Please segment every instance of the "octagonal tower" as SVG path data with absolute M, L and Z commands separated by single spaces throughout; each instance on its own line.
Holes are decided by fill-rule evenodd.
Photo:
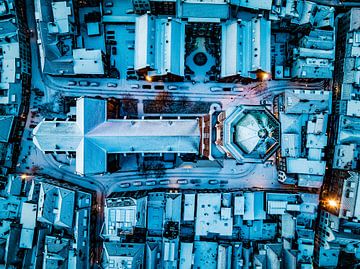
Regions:
M 265 162 L 280 146 L 279 140 L 280 128 L 280 122 L 263 106 L 257 106 L 241 105 L 222 112 L 217 116 L 217 122 L 215 126 L 216 130 L 216 138 L 215 143 L 218 149 L 229 157 L 234 157 L 239 163 L 248 162 Z

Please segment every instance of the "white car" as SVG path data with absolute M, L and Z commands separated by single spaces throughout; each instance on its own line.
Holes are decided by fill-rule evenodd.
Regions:
M 106 86 L 111 87 L 117 87 L 118 84 L 116 83 L 110 82 L 106 84 L 108 85 Z
M 91 81 L 90 86 L 96 87 L 100 85 L 99 82 L 92 82 Z
M 170 90 L 177 90 L 178 88 L 178 86 L 174 85 L 169 85 L 166 87 Z
M 134 183 L 133 181 L 133 186 L 142 186 L 142 182 L 140 181 L 135 181 Z
M 144 183 L 148 186 L 152 186 L 156 185 L 156 181 L 147 181 Z
M 223 88 L 221 87 L 210 87 L 210 91 L 215 92 L 220 92 L 218 91 L 222 92 L 223 90 Z
M 188 180 L 184 179 L 180 179 L 176 182 L 179 184 L 188 184 Z
M 238 92 L 243 92 L 244 90 L 244 88 L 242 87 L 233 87 L 233 91 Z
M 130 183 L 121 183 L 120 186 L 122 188 L 126 188 L 130 187 Z

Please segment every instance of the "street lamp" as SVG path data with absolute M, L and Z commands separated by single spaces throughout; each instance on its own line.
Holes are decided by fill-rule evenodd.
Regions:
M 146 81 L 151 82 L 152 82 L 152 78 L 150 76 L 146 75 L 145 77 Z
M 260 72 L 259 74 L 259 78 L 261 81 L 265 81 L 270 80 L 271 77 L 269 73 L 265 72 Z
M 25 180 L 27 177 L 27 175 L 26 174 L 22 174 L 21 177 L 21 179 Z
M 328 199 L 327 202 L 328 206 L 332 208 L 336 208 L 338 206 L 338 202 L 336 200 L 332 199 Z

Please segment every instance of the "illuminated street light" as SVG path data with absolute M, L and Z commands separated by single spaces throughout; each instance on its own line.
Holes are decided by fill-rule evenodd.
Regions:
M 21 179 L 25 180 L 27 177 L 27 175 L 26 174 L 22 174 L 21 177 Z
M 271 77 L 269 73 L 263 72 L 261 73 L 260 74 L 260 78 L 262 81 L 266 81 L 270 79 Z
M 150 76 L 146 75 L 145 77 L 146 81 L 151 82 L 152 82 L 152 78 Z
M 327 202 L 330 207 L 337 207 L 338 204 L 336 200 L 332 199 L 328 199 Z

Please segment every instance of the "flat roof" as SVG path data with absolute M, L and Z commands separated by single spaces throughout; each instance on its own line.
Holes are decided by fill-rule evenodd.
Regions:
M 231 236 L 233 229 L 233 219 L 232 215 L 228 216 L 228 215 L 225 216 L 220 213 L 223 213 L 221 204 L 222 194 L 220 193 L 197 193 L 197 203 L 195 229 L 195 234 L 198 236 L 206 236 L 209 234 L 218 234 L 224 236 Z
M 102 59 L 102 51 L 100 50 L 89 50 L 82 48 L 84 49 L 74 49 L 73 51 L 74 69 L 74 73 L 77 74 L 96 74 L 100 75 L 104 74 L 104 65 Z
M 303 158 L 288 158 L 286 159 L 287 171 L 289 173 L 301 174 L 320 175 L 324 175 L 325 173 L 326 162 L 325 161 L 315 160 L 310 160 Z

